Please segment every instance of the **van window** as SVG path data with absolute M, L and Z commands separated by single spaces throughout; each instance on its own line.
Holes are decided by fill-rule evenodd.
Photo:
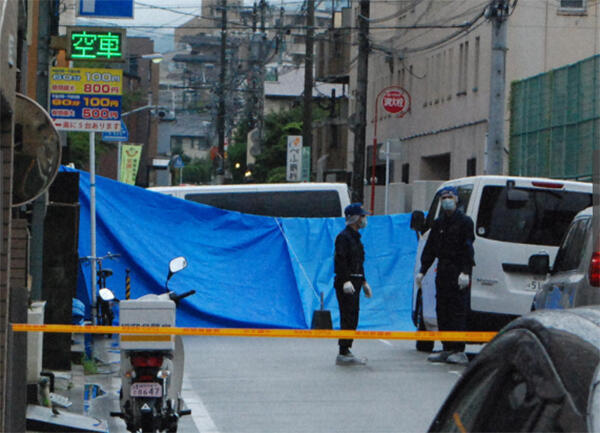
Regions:
M 333 190 L 316 190 L 314 191 L 278 191 L 211 193 L 187 193 L 184 199 L 228 210 L 258 215 L 280 217 L 341 217 L 341 205 L 338 192 Z
M 572 224 L 564 239 L 558 252 L 553 270 L 555 272 L 561 272 L 574 270 L 578 268 L 584 252 L 584 247 L 586 239 L 586 235 L 590 227 L 591 218 L 587 218 L 583 219 L 579 219 Z
M 592 196 L 588 193 L 519 188 L 520 191 L 526 192 L 527 200 L 508 200 L 506 186 L 486 186 L 483 190 L 477 219 L 476 232 L 479 236 L 494 240 L 516 243 L 555 246 L 559 245 L 570 223 L 577 213 L 592 204 Z
M 459 197 L 458 198 L 457 208 L 465 212 L 466 212 L 474 186 L 473 184 L 468 184 L 464 185 L 461 185 L 457 187 Z M 428 212 L 426 223 L 426 227 L 431 227 L 434 219 L 438 217 L 439 211 L 439 200 L 440 196 L 439 191 L 435 196 Z

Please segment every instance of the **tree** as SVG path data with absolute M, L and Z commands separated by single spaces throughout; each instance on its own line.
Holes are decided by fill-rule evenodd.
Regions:
M 302 135 L 303 110 L 300 106 L 281 112 L 268 114 L 265 118 L 265 129 L 264 140 L 261 153 L 256 157 L 256 161 L 252 169 L 252 177 L 254 182 L 265 183 L 285 182 L 286 178 L 287 150 L 287 135 Z M 240 147 L 234 147 L 234 156 L 230 155 L 230 162 L 234 176 L 234 182 L 240 183 L 245 180 L 240 177 L 248 170 L 245 163 L 246 147 L 246 138 L 249 131 L 248 122 L 241 122 L 234 136 L 234 145 Z M 313 122 L 326 117 L 326 112 L 315 105 L 313 109 Z M 235 169 L 235 162 L 240 162 L 240 169 Z

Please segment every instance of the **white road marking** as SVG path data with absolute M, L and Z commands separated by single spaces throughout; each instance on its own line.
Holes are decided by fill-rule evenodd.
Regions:
M 199 395 L 194 390 L 187 376 L 184 373 L 184 379 L 182 387 L 182 397 L 187 407 L 192 410 L 191 416 L 198 431 L 202 433 L 219 433 L 219 432 L 208 412 Z
M 380 339 L 379 340 L 380 342 L 389 346 L 392 346 L 392 343 L 386 340 Z

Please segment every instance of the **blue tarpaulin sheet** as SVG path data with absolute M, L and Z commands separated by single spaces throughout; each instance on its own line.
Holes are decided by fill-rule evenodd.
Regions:
M 108 252 L 121 254 L 119 258 L 103 261 L 103 267 L 114 271 L 107 284 L 120 300 L 125 298 L 125 270 L 130 269 L 132 299 L 151 293 L 164 293 L 169 260 L 177 256 L 186 256 L 189 266 L 172 277 L 168 288 L 180 293 L 192 289 L 197 292 L 180 303 L 177 315 L 177 326 L 201 327 L 309 328 L 314 310 L 320 309 L 320 293 L 324 295 L 324 309 L 331 311 L 335 329 L 339 327 L 339 312 L 333 284 L 333 257 L 335 236 L 344 228 L 344 218 L 276 218 L 243 214 L 183 200 L 96 176 L 96 254 L 99 258 Z M 372 299 L 362 298 L 359 329 L 378 330 L 414 330 L 410 317 L 412 277 L 417 243 L 415 232 L 409 229 L 410 214 L 370 216 L 367 228 L 361 231 L 366 254 L 365 273 L 373 291 Z M 90 185 L 88 172 L 80 172 L 80 215 L 79 256 L 91 255 L 90 208 Z M 91 265 L 82 259 L 78 281 L 78 298 L 85 303 L 89 315 L 91 299 Z

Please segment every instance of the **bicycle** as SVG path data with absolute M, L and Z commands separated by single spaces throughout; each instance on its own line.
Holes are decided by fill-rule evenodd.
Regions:
M 101 295 L 96 300 L 98 309 L 97 311 L 98 325 L 111 326 L 114 319 L 114 313 L 112 307 L 112 302 L 118 302 L 118 299 L 114 298 L 110 300 L 105 300 Z M 99 294 L 102 289 L 107 287 L 107 278 L 113 275 L 113 271 L 108 268 L 103 268 L 103 261 L 109 259 L 117 259 L 122 255 L 109 252 L 107 254 L 100 257 L 96 257 L 97 269 L 96 273 L 97 275 L 96 282 Z M 94 259 L 90 256 L 80 258 L 80 260 L 90 262 Z

